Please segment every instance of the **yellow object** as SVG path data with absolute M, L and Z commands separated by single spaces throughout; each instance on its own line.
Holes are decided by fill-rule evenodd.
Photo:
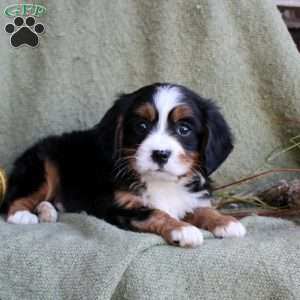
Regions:
M 4 170 L 0 168 L 0 206 L 2 202 L 3 201 L 7 186 L 7 178 Z

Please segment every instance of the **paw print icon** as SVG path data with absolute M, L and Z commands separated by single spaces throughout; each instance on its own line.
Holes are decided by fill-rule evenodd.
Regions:
M 35 17 L 30 16 L 25 19 L 21 17 L 16 17 L 13 23 L 6 24 L 5 29 L 6 32 L 11 35 L 10 41 L 12 46 L 17 48 L 22 45 L 27 45 L 33 47 L 38 46 L 39 42 L 39 35 L 44 33 L 45 29 L 44 25 L 40 23 L 36 23 Z

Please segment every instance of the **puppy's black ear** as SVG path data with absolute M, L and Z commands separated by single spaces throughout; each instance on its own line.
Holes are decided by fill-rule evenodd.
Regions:
M 126 95 L 121 95 L 118 100 L 116 100 L 112 107 L 108 110 L 100 122 L 95 127 L 95 132 L 97 136 L 97 140 L 100 148 L 107 159 L 116 159 L 120 154 L 122 148 L 123 138 L 123 123 L 125 115 L 129 106 L 131 102 L 129 97 Z
M 204 145 L 204 163 L 207 175 L 209 175 L 213 172 L 220 166 L 230 153 L 233 148 L 233 138 L 229 127 L 224 118 L 215 104 L 208 100 L 205 114 L 206 116 L 205 120 L 206 134 L 206 145 Z

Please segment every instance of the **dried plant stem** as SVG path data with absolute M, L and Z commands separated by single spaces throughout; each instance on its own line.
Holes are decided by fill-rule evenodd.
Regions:
M 223 215 L 224 214 L 233 216 L 239 219 L 249 216 L 254 215 L 270 217 L 291 218 L 296 217 L 298 218 L 300 214 L 300 209 L 296 209 L 292 208 L 294 209 L 286 209 L 266 210 L 260 210 L 252 211 L 254 210 L 249 211 L 243 210 L 245 211 L 235 211 L 237 212 L 230 210 L 222 210 Z
M 236 203 L 241 203 L 254 205 L 258 208 L 271 209 L 278 209 L 278 207 L 272 206 L 268 204 L 262 200 L 257 197 L 253 196 L 245 196 L 241 197 L 237 196 L 229 196 L 224 198 L 218 203 L 216 208 L 219 209 L 229 204 Z
M 256 174 L 248 177 L 243 178 L 239 180 L 222 186 L 214 188 L 213 191 L 218 191 L 229 187 L 243 183 L 249 181 L 256 179 L 256 178 L 264 176 L 275 173 L 291 173 L 295 172 L 296 173 L 300 173 L 300 169 L 298 168 L 275 168 L 277 169 L 273 169 Z
M 297 141 L 300 139 L 300 135 L 296 135 L 298 136 L 293 137 L 289 140 L 292 145 L 289 146 L 279 151 L 272 154 L 267 158 L 267 162 L 270 162 L 274 160 L 281 155 L 290 151 L 296 148 L 300 148 L 300 141 Z

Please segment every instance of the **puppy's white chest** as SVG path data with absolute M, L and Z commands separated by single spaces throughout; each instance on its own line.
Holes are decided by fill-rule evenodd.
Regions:
M 182 219 L 186 213 L 192 212 L 195 208 L 202 207 L 210 207 L 211 205 L 210 201 L 207 196 L 207 191 L 202 191 L 197 193 L 193 193 L 189 192 L 185 186 L 181 185 L 177 182 L 169 181 L 148 179 L 146 180 L 147 188 L 142 197 L 144 202 L 144 205 L 153 208 L 159 209 L 166 212 L 173 217 L 177 219 Z

